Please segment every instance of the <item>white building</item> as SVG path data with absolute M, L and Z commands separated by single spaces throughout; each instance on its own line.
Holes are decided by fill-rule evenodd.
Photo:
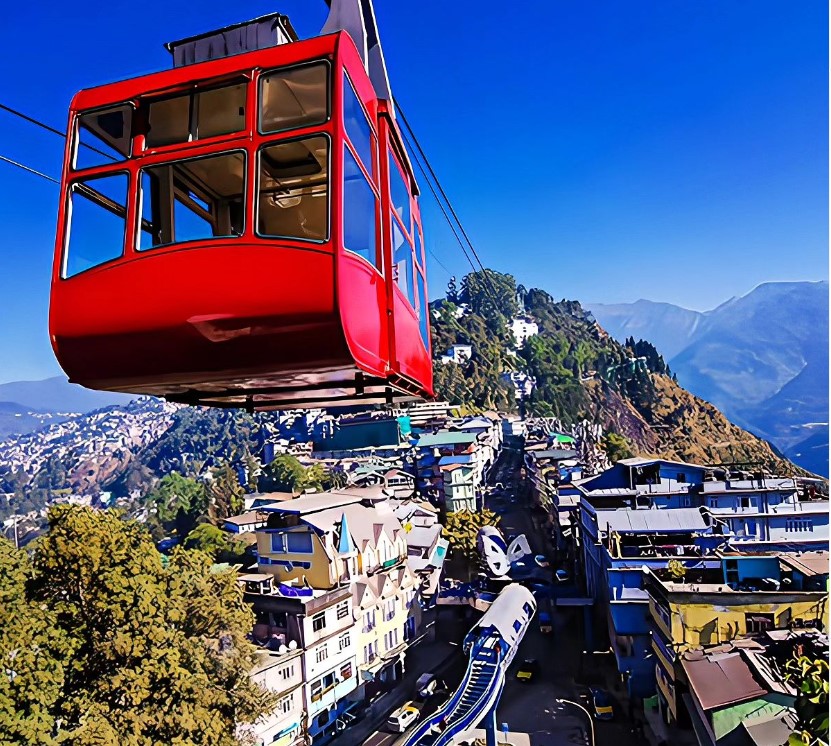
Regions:
M 451 346 L 444 355 L 441 356 L 440 361 L 443 364 L 453 363 L 458 364 L 463 364 L 470 360 L 472 356 L 472 345 L 457 344 Z
M 523 318 L 514 318 L 511 325 L 511 329 L 514 336 L 517 348 L 520 348 L 528 338 L 539 333 L 539 328 L 536 322 L 528 318 Z

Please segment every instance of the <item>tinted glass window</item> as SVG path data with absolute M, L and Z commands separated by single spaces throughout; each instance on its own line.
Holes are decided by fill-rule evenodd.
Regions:
M 181 95 L 148 103 L 148 127 L 146 135 L 146 147 L 154 147 L 203 139 L 245 130 L 245 106 L 247 86 L 243 81 L 237 84 L 201 91 L 192 91 Z
M 376 196 L 348 147 L 344 146 L 344 190 L 343 215 L 344 247 L 361 256 L 382 271 L 381 263 L 377 260 L 379 252 L 376 251 Z
M 411 231 L 410 214 L 410 193 L 394 156 L 390 152 L 388 158 L 391 202 L 394 210 L 402 222 L 407 231 Z
M 67 278 L 121 256 L 123 252 L 125 233 L 128 176 L 124 174 L 116 174 L 73 184 L 69 191 L 69 222 L 62 276 Z
M 373 165 L 374 137 L 363 108 L 347 76 L 344 74 L 343 81 L 344 110 L 343 112 L 345 128 L 349 139 L 368 173 L 373 174 Z
M 261 235 L 319 241 L 327 240 L 329 231 L 328 187 L 329 165 L 329 139 L 323 136 L 317 136 L 304 139 L 281 142 L 269 146 L 260 151 L 259 164 L 258 216 L 257 223 L 258 231 Z
M 260 80 L 260 132 L 273 132 L 320 124 L 328 120 L 328 72 L 329 68 L 328 64 L 322 62 L 304 66 L 280 70 L 263 75 Z
M 140 189 L 140 250 L 151 249 L 157 246 L 203 239 L 236 237 L 244 232 L 245 154 L 235 152 L 215 156 L 181 161 L 145 169 L 141 172 Z
M 419 312 L 420 332 L 425 348 L 429 351 L 430 347 L 429 342 L 429 324 L 430 312 L 428 303 L 425 277 L 418 271 L 417 276 L 419 303 Z
M 411 245 L 400 229 L 396 220 L 392 219 L 392 232 L 394 275 L 397 284 L 408 300 L 411 306 L 415 309 L 413 266 L 413 258 Z
M 76 144 L 73 168 L 81 169 L 105 165 L 126 159 L 130 155 L 131 145 L 132 107 L 125 105 L 101 111 L 82 115 L 78 117 Z

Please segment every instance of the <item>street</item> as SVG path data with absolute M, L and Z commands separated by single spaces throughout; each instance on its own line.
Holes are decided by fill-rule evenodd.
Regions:
M 554 746 L 559 744 L 590 745 L 592 730 L 585 713 L 573 704 L 556 700 L 571 700 L 591 710 L 591 704 L 585 697 L 585 688 L 578 685 L 582 651 L 582 617 L 579 609 L 554 607 L 548 599 L 540 599 L 539 610 L 551 613 L 552 633 L 543 635 L 537 622 L 526 634 L 510 668 L 497 711 L 498 725 L 507 724 L 509 730 L 529 734 L 531 746 Z M 520 452 L 505 448 L 491 472 L 484 504 L 500 515 L 500 529 L 506 538 L 525 533 L 534 553 L 548 555 L 546 539 L 535 531 L 530 508 L 520 496 Z M 615 720 L 593 722 L 597 746 L 639 746 L 619 703 L 615 703 Z M 441 677 L 450 691 L 436 694 L 424 703 L 416 703 L 425 715 L 431 713 L 445 701 L 462 679 L 467 661 L 460 650 Z M 446 610 L 437 622 L 444 638 L 460 640 L 466 630 L 458 626 L 466 623 L 457 619 L 452 611 Z M 363 740 L 363 746 L 390 746 L 403 737 L 382 727 Z M 516 680 L 516 670 L 527 657 L 539 661 L 540 671 L 529 684 Z M 406 693 L 406 699 L 415 695 L 412 686 Z M 409 667 L 413 675 L 425 672 Z

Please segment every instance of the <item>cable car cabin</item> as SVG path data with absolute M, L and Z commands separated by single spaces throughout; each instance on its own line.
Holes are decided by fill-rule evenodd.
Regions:
M 416 183 L 396 125 L 385 103 L 377 98 L 351 36 L 342 32 L 182 67 L 77 93 L 71 106 L 51 291 L 50 335 L 57 358 L 71 380 L 91 388 L 154 395 L 185 403 L 256 409 L 385 402 L 433 395 L 425 262 Z

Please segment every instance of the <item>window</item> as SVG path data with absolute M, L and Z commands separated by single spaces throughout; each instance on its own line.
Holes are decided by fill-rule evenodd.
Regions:
M 310 533 L 306 531 L 299 532 L 295 531 L 287 534 L 287 551 L 291 553 L 313 553 L 313 548 L 312 537 Z
M 381 252 L 377 251 L 376 242 L 377 198 L 375 192 L 348 147 L 344 144 L 343 234 L 344 248 L 362 257 L 382 272 Z
M 746 629 L 748 633 L 763 632 L 774 628 L 774 614 L 760 614 L 745 614 L 746 622 Z
M 146 103 L 148 122 L 145 142 L 147 149 L 178 143 L 194 141 L 243 131 L 245 127 L 246 82 L 239 82 L 234 84 L 202 91 L 194 91 Z
M 340 636 L 338 640 L 338 647 L 339 651 L 342 651 L 349 647 L 350 643 L 350 636 L 348 632 Z
M 349 610 L 347 600 L 337 605 L 336 616 L 338 620 L 342 619 L 348 616 Z
M 405 182 L 402 169 L 399 168 L 398 163 L 392 152 L 388 152 L 388 164 L 390 187 L 390 196 L 391 202 L 394 212 L 400 220 L 405 230 L 410 233 L 411 227 L 410 190 Z
M 329 139 L 323 135 L 309 138 L 276 143 L 262 149 L 259 155 L 259 179 L 257 228 L 259 235 L 314 241 L 327 240 L 329 231 L 328 186 L 329 164 Z
M 751 508 L 751 501 L 750 497 L 741 497 L 740 500 L 740 505 L 741 509 L 747 509 Z
M 77 120 L 73 169 L 82 169 L 100 166 L 124 160 L 131 155 L 131 132 L 133 108 L 127 104 L 103 110 L 80 115 Z
M 322 679 L 323 686 L 327 689 L 335 685 L 336 681 L 336 677 L 334 672 L 327 673 Z
M 294 674 L 294 665 L 290 666 L 287 666 L 281 669 L 280 674 L 283 679 L 287 679 Z
M 393 217 L 392 222 L 392 247 L 394 271 L 394 279 L 412 307 L 415 308 L 414 289 L 413 284 L 414 278 L 413 255 L 412 248 L 407 237 L 403 233 L 397 221 Z
M 322 695 L 323 686 L 322 679 L 312 683 L 310 688 L 311 696 L 312 701 L 316 701 L 320 699 Z
M 685 473 L 681 472 L 678 472 L 676 476 L 676 481 L 680 483 L 686 483 L 686 477 Z
M 325 612 L 321 612 L 312 617 L 312 627 L 315 632 L 322 630 L 325 626 Z
M 426 280 L 424 274 L 419 270 L 416 274 L 418 289 L 419 315 L 419 325 L 421 338 L 426 350 L 430 351 L 429 326 L 429 302 L 427 296 Z M 418 231 L 415 235 L 418 236 Z
M 348 77 L 344 73 L 343 82 L 343 108 L 344 124 L 348 138 L 362 162 L 367 173 L 372 174 L 374 165 L 373 160 L 373 154 L 375 150 L 375 140 L 364 109 Z
M 341 667 L 340 672 L 341 680 L 345 680 L 350 679 L 353 673 L 352 668 L 352 663 L 348 663 Z
M 126 207 L 128 187 L 128 174 L 115 174 L 81 181 L 70 185 L 68 197 L 69 204 L 66 245 L 64 253 L 62 277 L 68 278 L 117 258 L 123 254 L 126 222 Z
M 245 156 L 242 151 L 222 155 L 199 158 L 151 167 L 141 171 L 140 184 L 140 231 L 139 250 L 148 250 L 159 246 L 198 240 L 236 237 L 242 234 L 244 227 Z
M 275 533 L 271 533 L 271 551 L 274 553 L 283 553 L 286 551 L 285 544 L 285 534 Z
M 320 663 L 328 658 L 328 647 L 326 643 L 324 643 L 316 649 L 315 657 L 316 663 Z
M 260 131 L 265 133 L 282 131 L 324 123 L 329 118 L 328 72 L 330 67 L 324 62 L 317 63 L 279 70 L 265 74 L 260 79 L 260 113 L 259 123 Z
M 289 695 L 278 700 L 276 708 L 279 712 L 283 714 L 287 714 L 292 708 L 292 695 Z
M 522 626 L 520 621 L 516 620 L 513 624 L 513 629 L 517 632 L 519 632 Z

